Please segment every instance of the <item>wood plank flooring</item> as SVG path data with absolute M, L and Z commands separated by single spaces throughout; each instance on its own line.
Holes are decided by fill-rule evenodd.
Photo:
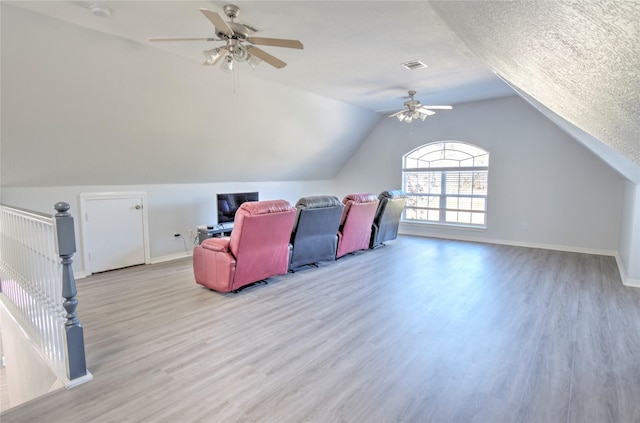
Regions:
M 88 366 L 95 380 L 68 391 L 59 391 L 1 414 L 1 422 L 554 422 L 640 422 L 640 289 L 623 286 L 613 257 L 403 236 L 384 247 L 347 256 L 331 263 L 268 279 L 270 284 L 251 287 L 237 294 L 219 294 L 194 283 L 190 259 L 113 271 L 78 281 L 79 316 L 84 326 Z

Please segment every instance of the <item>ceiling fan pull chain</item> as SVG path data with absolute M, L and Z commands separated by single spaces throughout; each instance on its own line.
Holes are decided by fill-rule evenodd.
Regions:
M 233 73 L 234 83 L 234 96 L 236 93 L 236 88 L 240 89 L 239 88 L 240 82 L 240 66 L 236 66 L 236 72 Z

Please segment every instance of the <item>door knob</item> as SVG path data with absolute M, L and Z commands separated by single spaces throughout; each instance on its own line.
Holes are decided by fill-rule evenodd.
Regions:
M 135 208 L 137 210 L 141 209 L 143 207 L 140 205 L 135 205 L 134 209 Z

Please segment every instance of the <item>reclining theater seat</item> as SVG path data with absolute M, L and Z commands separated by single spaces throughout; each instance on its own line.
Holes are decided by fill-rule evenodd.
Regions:
M 193 261 L 194 274 L 197 283 L 220 292 L 234 291 L 244 286 L 272 276 L 287 273 L 289 256 L 289 242 L 296 211 L 286 200 L 270 200 L 243 203 L 236 213 L 234 227 L 229 238 L 209 238 L 200 245 L 194 248 Z
M 386 241 L 393 240 L 397 238 L 399 224 L 401 216 L 405 206 L 406 198 L 405 192 L 398 190 L 383 191 L 378 197 L 379 204 L 373 221 L 370 244 L 370 248 L 374 248 L 381 245 Z
M 304 265 L 313 264 L 322 261 L 335 260 L 337 247 L 337 233 L 344 206 L 337 197 L 325 195 L 321 196 L 301 197 L 296 204 L 297 213 L 291 236 L 291 253 L 289 269 L 293 270 Z
M 338 239 L 337 258 L 357 250 L 368 249 L 369 245 L 373 220 L 379 201 L 374 194 L 368 193 L 362 194 L 353 194 L 345 196 L 342 202 L 345 206 L 342 215 L 340 225 L 338 231 Z

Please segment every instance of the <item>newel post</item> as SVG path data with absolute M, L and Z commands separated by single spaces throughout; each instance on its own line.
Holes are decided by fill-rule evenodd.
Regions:
M 54 205 L 56 212 L 54 225 L 56 241 L 56 250 L 62 261 L 62 295 L 64 299 L 63 306 L 66 312 L 66 321 L 64 326 L 67 356 L 67 376 L 72 380 L 87 375 L 83 333 L 83 328 L 76 314 L 78 302 L 75 298 L 77 291 L 72 269 L 72 257 L 76 250 L 73 218 L 69 212 L 70 204 L 63 202 L 59 202 Z

